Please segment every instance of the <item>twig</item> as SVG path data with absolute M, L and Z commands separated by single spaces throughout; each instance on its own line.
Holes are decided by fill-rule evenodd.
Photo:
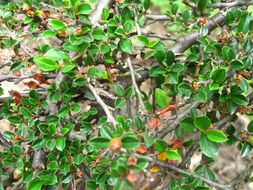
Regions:
M 108 107 L 101 98 L 98 94 L 96 89 L 89 83 L 88 82 L 88 87 L 96 99 L 99 104 L 100 104 L 104 111 L 107 117 L 108 121 L 112 123 L 115 128 L 116 125 L 116 121 L 112 114 L 111 113 Z
M 165 137 L 169 132 L 175 130 L 178 125 L 180 120 L 187 116 L 190 113 L 191 109 L 198 107 L 201 104 L 198 102 L 194 102 L 186 111 L 179 115 L 175 121 L 171 124 L 167 124 L 169 125 L 161 131 L 161 132 L 158 136 L 158 138 L 162 138 L 161 139 Z
M 193 177 L 201 179 L 202 181 L 215 188 L 222 190 L 231 190 L 230 188 L 225 185 L 220 184 L 212 181 L 196 174 L 190 172 L 182 169 L 176 166 L 170 165 L 164 162 L 158 161 L 159 160 L 154 160 L 153 158 L 146 156 L 145 158 L 149 161 L 156 164 L 161 167 L 168 169 L 182 175 L 193 176 Z M 138 155 L 140 154 L 133 153 L 133 156 L 140 157 L 144 157 L 140 155 Z
M 144 114 L 146 115 L 147 113 L 144 103 L 142 99 L 142 95 L 136 82 L 135 75 L 136 74 L 132 65 L 129 55 L 128 54 L 126 60 L 130 70 L 132 82 L 136 92 L 137 98 L 140 104 L 141 110 L 143 113 Z
M 228 2 L 226 2 L 222 3 L 224 2 L 210 4 L 209 7 L 214 8 L 224 8 L 222 7 L 229 8 L 239 6 L 246 6 L 252 4 L 253 4 L 253 1 L 251 0 L 252 1 L 246 0 L 238 0 L 236 1 Z
M 113 4 L 114 0 L 99 0 L 97 5 L 95 9 L 91 15 L 90 18 L 91 22 L 95 25 L 98 24 L 99 20 L 101 19 L 102 13 L 104 8 L 107 7 L 111 6 Z
M 34 73 L 33 75 L 22 75 L 24 76 L 9 75 L 0 77 L 0 82 L 11 80 L 16 80 L 20 81 L 24 79 L 34 78 L 32 77 L 34 77 Z M 57 77 L 56 76 L 56 74 L 45 74 L 42 76 L 46 79 L 49 79 Z
M 146 18 L 150 20 L 161 21 L 170 21 L 171 20 L 168 16 L 164 15 L 155 15 L 149 14 L 151 15 L 146 15 Z

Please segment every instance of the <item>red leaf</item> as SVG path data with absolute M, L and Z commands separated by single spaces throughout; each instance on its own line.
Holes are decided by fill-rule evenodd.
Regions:
M 128 165 L 131 166 L 135 166 L 137 163 L 137 159 L 134 157 L 129 157 L 128 161 Z
M 176 139 L 174 140 L 173 140 L 168 143 L 170 145 L 168 146 L 172 146 L 170 147 L 177 149 L 175 148 L 180 148 L 182 146 L 183 142 L 181 139 Z
M 33 81 L 29 81 L 28 83 L 25 84 L 30 88 L 33 89 L 37 88 L 39 84 Z
M 9 94 L 13 97 L 14 101 L 14 102 L 18 107 L 21 103 L 22 95 L 18 92 L 17 91 L 13 91 Z
M 137 149 L 136 147 L 136 152 L 140 154 L 145 154 L 147 152 L 147 148 L 143 145 L 139 146 Z
M 161 110 L 160 110 L 155 114 L 159 115 L 162 115 L 169 111 L 176 109 L 176 104 L 172 104 L 174 105 L 170 105 L 166 107 Z
M 148 127 L 151 129 L 154 129 L 160 126 L 161 125 L 161 121 L 160 118 L 157 117 L 155 118 L 150 119 L 148 123 Z

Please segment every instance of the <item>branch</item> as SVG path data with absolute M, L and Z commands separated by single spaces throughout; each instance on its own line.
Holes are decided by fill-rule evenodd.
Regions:
M 161 21 L 170 21 L 171 20 L 168 16 L 164 15 L 155 15 L 149 14 L 151 15 L 146 15 L 146 18 L 150 20 Z
M 136 74 L 133 67 L 129 56 L 127 56 L 126 60 L 128 64 L 130 71 L 133 85 L 135 89 L 138 100 L 140 104 L 141 110 L 143 113 L 144 114 L 146 115 L 147 113 L 144 103 L 142 99 L 142 95 L 137 84 L 135 77 Z
M 193 32 L 195 33 L 188 34 L 185 36 L 180 38 L 176 44 L 172 47 L 169 49 L 175 53 L 179 53 L 183 52 L 191 46 L 195 44 L 197 39 L 202 36 L 201 35 L 199 32 Z M 207 27 L 209 33 L 219 26 L 222 26 L 224 23 L 226 16 L 227 12 L 223 13 L 220 13 L 216 16 L 210 20 L 209 20 L 205 26 L 206 27 Z
M 233 2 L 229 2 L 223 3 L 224 2 L 210 4 L 209 7 L 214 8 L 225 8 L 223 7 L 228 8 L 239 6 L 246 6 L 252 4 L 253 4 L 253 1 L 251 0 L 252 1 L 246 0 L 238 0 Z
M 212 181 L 196 174 L 189 172 L 179 168 L 179 167 L 167 164 L 167 163 L 156 160 L 153 159 L 149 157 L 145 157 L 147 160 L 158 165 L 159 166 L 170 170 L 182 175 L 193 176 L 193 177 L 201 179 L 202 181 L 215 188 L 222 190 L 231 190 L 230 188 L 225 185 L 220 184 Z M 139 157 L 143 157 L 141 155 L 134 153 L 133 152 L 133 156 Z
M 34 77 L 34 73 L 33 75 L 27 75 L 19 76 L 13 75 L 9 75 L 1 77 L 0 78 L 0 82 L 11 80 L 16 80 L 20 81 L 24 79 L 34 78 L 32 77 Z M 56 74 L 45 74 L 42 76 L 46 79 L 49 79 L 57 77 L 56 76 Z
M 161 139 L 165 137 L 169 132 L 175 130 L 178 125 L 181 119 L 182 119 L 188 115 L 190 113 L 191 109 L 198 107 L 201 104 L 198 102 L 194 102 L 188 109 L 177 117 L 177 119 L 170 125 L 169 123 L 168 125 L 165 129 L 164 127 L 163 129 L 159 135 L 158 134 L 158 138 L 162 138 Z
M 115 128 L 116 125 L 116 121 L 110 111 L 108 107 L 101 98 L 98 94 L 96 89 L 89 83 L 88 82 L 88 87 L 96 99 L 99 104 L 100 104 L 104 111 L 107 117 L 108 121 L 112 123 Z
M 91 15 L 90 18 L 91 22 L 95 25 L 98 23 L 101 18 L 103 10 L 105 7 L 109 7 L 113 4 L 114 0 L 99 0 L 99 1 L 95 9 Z

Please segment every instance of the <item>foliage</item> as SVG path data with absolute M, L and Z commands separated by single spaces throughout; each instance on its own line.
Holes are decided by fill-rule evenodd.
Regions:
M 121 0 L 109 1 L 111 8 L 104 6 L 97 22 L 95 17 L 99 10 L 88 1 L 78 0 L 50 0 L 46 3 L 36 0 L 26 0 L 1 5 L 0 49 L 12 49 L 16 53 L 11 60 L 10 72 L 16 72 L 35 65 L 42 71 L 32 76 L 39 84 L 30 83 L 30 92 L 24 95 L 13 91 L 10 98 L 1 104 L 0 118 L 8 119 L 15 131 L 4 131 L 0 139 L 6 148 L 0 154 L 0 189 L 15 185 L 20 189 L 38 190 L 43 189 L 55 189 L 60 185 L 64 190 L 78 182 L 87 189 L 111 189 L 120 190 L 138 188 L 138 179 L 133 173 L 147 172 L 156 173 L 160 170 L 168 170 L 181 176 L 172 175 L 167 188 L 172 189 L 229 189 L 230 187 L 216 183 L 216 177 L 210 166 L 215 162 L 221 145 L 228 146 L 236 144 L 241 153 L 242 159 L 251 153 L 253 135 L 252 98 L 253 50 L 252 33 L 253 19 L 251 13 L 242 7 L 248 6 L 252 1 L 223 3 L 217 0 L 166 1 L 167 9 L 161 20 L 169 25 L 168 30 L 171 35 L 152 35 L 152 30 L 146 33 L 140 30 L 154 20 L 160 20 L 160 16 L 148 15 L 152 4 L 151 0 Z M 200 150 L 202 154 L 202 164 L 197 167 L 193 173 L 188 172 L 189 159 L 196 150 Z M 248 115 L 251 121 L 246 130 L 239 130 L 232 121 L 236 121 L 238 113 Z M 150 78 L 153 85 L 148 93 L 140 90 L 140 83 Z M 37 46 L 29 52 L 23 44 L 25 40 L 39 42 Z M 50 77 L 55 79 L 49 88 L 41 90 L 39 85 L 47 84 Z M 83 109 L 83 100 L 90 102 L 88 108 Z M 194 150 L 191 155 L 184 153 Z M 5 91 L 0 87 L 0 95 Z M 177 39 L 172 36 L 184 36 Z M 46 43 L 48 40 L 57 44 Z

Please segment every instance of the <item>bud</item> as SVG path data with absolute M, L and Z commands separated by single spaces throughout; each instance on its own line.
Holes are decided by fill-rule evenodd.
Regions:
M 75 31 L 76 35 L 78 35 L 82 34 L 82 30 L 81 27 L 77 27 Z
M 135 166 L 137 163 L 137 159 L 134 157 L 129 157 L 128 161 L 128 165 L 131 166 Z
M 109 149 L 114 152 L 118 152 L 121 148 L 122 146 L 122 142 L 120 138 L 118 136 L 117 138 L 113 138 L 110 142 L 109 145 Z
M 34 11 L 30 10 L 27 11 L 27 16 L 34 18 L 35 16 L 35 15 Z

